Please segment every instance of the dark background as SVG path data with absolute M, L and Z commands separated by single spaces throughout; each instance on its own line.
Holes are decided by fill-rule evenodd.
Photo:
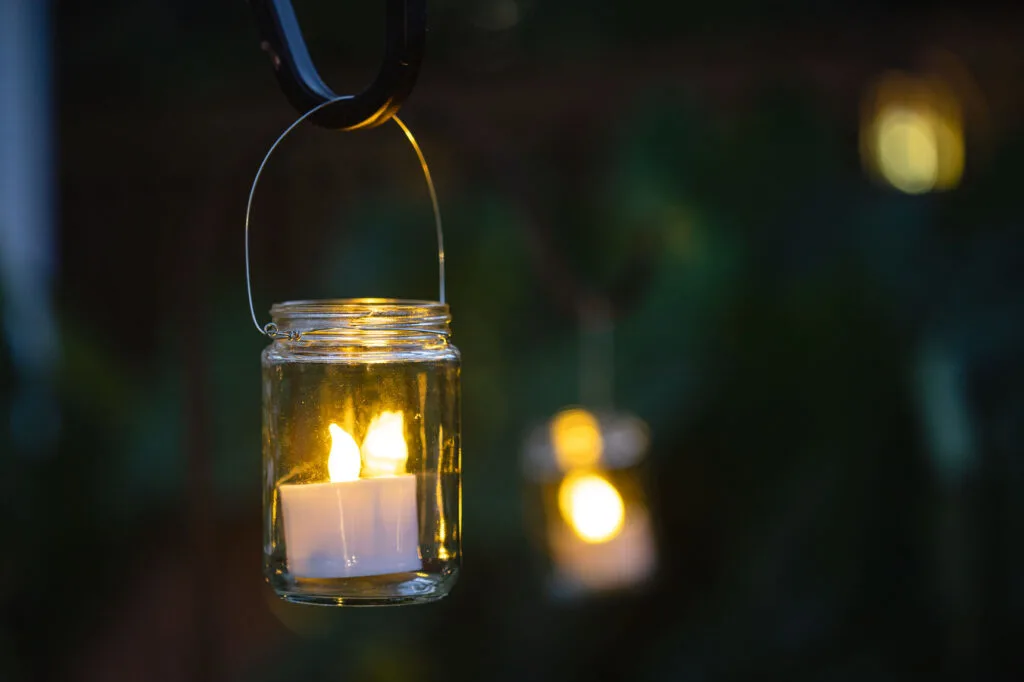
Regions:
M 404 113 L 431 163 L 445 219 L 454 338 L 464 355 L 464 566 L 453 595 L 433 606 L 371 610 L 301 608 L 278 601 L 260 577 L 259 337 L 247 317 L 241 223 L 248 189 L 263 153 L 295 115 L 278 89 L 246 3 L 157 0 L 0 1 L 37 12 L 29 85 L 0 84 L 6 102 L 43 100 L 41 134 L 20 141 L 41 149 L 48 195 L 35 220 L 5 225 L 3 385 L 0 587 L 0 680 L 1009 680 L 1024 670 L 1024 509 L 1021 428 L 1024 416 L 1024 227 L 1020 197 L 1024 171 L 1024 13 L 995 2 L 540 0 L 431 1 L 427 59 Z M 301 297 L 436 295 L 429 203 L 413 153 L 391 124 L 365 133 L 299 129 L 269 165 L 254 207 L 254 292 L 261 323 L 271 302 Z M 579 397 L 579 310 L 597 300 L 615 310 L 614 402 L 651 427 L 650 496 L 661 551 L 657 580 L 644 592 L 563 603 L 549 598 L 529 525 L 518 453 L 526 431 Z M 921 72 L 937 62 L 957 65 L 968 155 L 962 183 L 952 191 L 909 196 L 868 178 L 857 152 L 864 91 L 887 69 Z M 340 92 L 353 92 L 372 77 L 380 47 L 382 3 L 295 1 L 323 77 Z M 0 157 L 19 158 L 8 134 Z

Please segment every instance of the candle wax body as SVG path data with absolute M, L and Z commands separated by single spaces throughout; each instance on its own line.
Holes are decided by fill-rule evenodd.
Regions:
M 635 507 L 627 509 L 623 528 L 616 536 L 604 542 L 589 543 L 579 538 L 565 522 L 559 522 L 552 530 L 551 546 L 557 581 L 563 585 L 580 587 L 593 590 L 611 589 L 623 587 L 641 582 L 651 574 L 655 561 L 655 553 L 649 517 L 646 509 Z
M 295 484 L 280 485 L 280 490 L 288 571 L 296 578 L 342 578 L 368 576 L 420 570 L 422 566 L 418 545 L 418 519 L 416 503 L 416 478 L 412 473 L 388 477 L 364 478 L 351 481 L 301 485 Z

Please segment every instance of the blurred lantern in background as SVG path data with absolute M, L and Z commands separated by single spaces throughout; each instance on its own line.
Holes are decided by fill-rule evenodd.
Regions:
M 915 194 L 952 189 L 959 184 L 964 170 L 965 150 L 962 107 L 951 87 L 938 77 L 913 76 L 899 72 L 891 72 L 884 75 L 868 92 L 862 108 L 860 143 L 862 161 L 869 173 L 905 193 Z
M 656 565 L 656 548 L 642 477 L 642 468 L 649 442 L 647 428 L 641 420 L 631 415 L 609 411 L 595 414 L 580 408 L 570 408 L 561 412 L 529 434 L 523 450 L 523 463 L 532 503 L 528 508 L 539 512 L 534 528 L 549 559 L 549 581 L 553 593 L 559 596 L 573 596 L 637 586 L 652 576 Z

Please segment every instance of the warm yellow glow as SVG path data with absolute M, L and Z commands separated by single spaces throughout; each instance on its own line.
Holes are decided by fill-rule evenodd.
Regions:
M 408 450 L 405 438 L 403 412 L 397 412 L 384 411 L 371 421 L 361 449 L 364 461 L 363 476 L 368 478 L 373 477 L 392 476 L 404 473 L 408 454 Z
M 560 486 L 558 493 L 558 505 L 563 517 L 578 536 L 586 542 L 593 543 L 605 542 L 615 537 L 622 530 L 625 514 L 624 504 L 621 496 L 614 486 L 602 476 L 592 473 L 578 473 L 567 476 Z
M 881 173 L 893 186 L 907 193 L 922 193 L 935 188 L 939 174 L 939 162 L 937 121 L 922 111 L 915 111 L 898 106 L 885 108 L 879 115 L 876 136 L 876 155 Z
M 599 462 L 604 447 L 599 423 L 595 416 L 586 410 L 575 408 L 563 411 L 554 417 L 551 423 L 551 437 L 557 463 L 563 471 L 594 466 Z
M 332 423 L 328 426 L 331 437 L 332 443 L 328 461 L 328 470 L 331 482 L 353 481 L 359 478 L 361 463 L 359 447 L 351 435 L 336 424 Z
M 863 130 L 862 147 L 866 162 L 889 184 L 906 193 L 915 194 L 955 187 L 959 182 L 963 172 L 965 152 L 963 128 L 960 107 L 952 92 L 940 82 L 933 79 L 915 78 L 896 73 L 887 75 L 875 89 Z

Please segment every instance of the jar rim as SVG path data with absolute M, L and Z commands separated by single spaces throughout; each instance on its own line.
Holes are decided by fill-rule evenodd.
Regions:
M 378 314 L 383 313 L 398 315 L 408 315 L 419 311 L 423 314 L 449 314 L 449 304 L 430 300 L 375 297 L 359 297 L 357 298 L 311 299 L 292 300 L 273 304 L 270 310 L 271 316 L 281 314 L 294 315 L 341 314 L 357 312 L 372 311 Z
M 437 301 L 387 298 L 365 298 L 293 300 L 274 304 L 270 311 L 274 322 L 280 329 L 303 334 L 346 331 L 351 332 L 426 332 L 448 336 L 451 317 L 448 304 Z

